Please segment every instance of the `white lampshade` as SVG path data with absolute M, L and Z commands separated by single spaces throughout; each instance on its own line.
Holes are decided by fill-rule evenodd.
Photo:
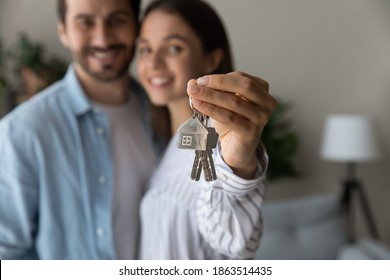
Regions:
M 324 160 L 347 162 L 360 162 L 376 160 L 380 157 L 380 154 L 378 145 L 372 122 L 366 117 L 358 115 L 331 115 L 326 119 L 321 149 L 321 156 Z

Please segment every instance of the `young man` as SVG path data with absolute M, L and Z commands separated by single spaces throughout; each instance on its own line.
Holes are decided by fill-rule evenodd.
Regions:
M 0 121 L 0 259 L 38 258 L 47 259 L 136 259 L 139 240 L 139 204 L 143 191 L 143 186 L 157 157 L 157 145 L 152 142 L 147 102 L 142 95 L 142 90 L 128 74 L 128 68 L 133 56 L 134 45 L 138 29 L 139 0 L 58 0 L 60 22 L 58 28 L 61 41 L 72 53 L 73 61 L 63 79 L 20 106 Z M 208 82 L 211 87 L 204 87 L 192 97 L 198 109 L 212 117 L 227 116 L 226 122 L 234 126 L 245 123 L 233 114 L 239 109 L 238 103 L 226 104 L 226 98 L 215 98 L 214 92 L 226 92 L 232 87 L 239 92 L 256 90 L 260 94 L 268 94 L 268 84 L 257 78 L 237 73 L 232 75 L 209 77 Z M 246 125 L 247 131 L 261 133 L 274 104 L 271 98 L 264 110 L 264 118 L 254 125 Z M 254 150 L 252 146 L 243 145 L 238 147 L 243 155 L 243 162 L 251 162 L 254 167 L 253 158 Z M 214 105 L 224 103 L 224 109 Z M 195 97 L 202 101 L 197 103 Z

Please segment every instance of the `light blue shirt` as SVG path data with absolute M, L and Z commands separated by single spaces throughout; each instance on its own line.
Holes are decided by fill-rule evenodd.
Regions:
M 0 259 L 116 259 L 113 240 L 112 225 L 112 202 L 113 168 L 109 132 L 109 122 L 107 116 L 94 108 L 86 97 L 71 66 L 63 80 L 56 83 L 33 98 L 18 107 L 0 121 Z M 132 92 L 141 92 L 141 88 L 132 80 Z M 148 110 L 144 110 L 145 114 L 145 123 L 150 133 L 148 114 Z M 142 105 L 146 106 L 145 98 Z

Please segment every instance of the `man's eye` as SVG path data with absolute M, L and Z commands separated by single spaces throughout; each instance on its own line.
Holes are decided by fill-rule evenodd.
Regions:
M 81 27 L 85 29 L 93 27 L 93 22 L 92 20 L 84 19 L 85 20 L 80 20 L 78 23 Z
M 115 25 L 119 25 L 123 24 L 127 22 L 127 19 L 123 17 L 115 17 L 117 18 L 113 18 L 110 22 L 110 24 Z

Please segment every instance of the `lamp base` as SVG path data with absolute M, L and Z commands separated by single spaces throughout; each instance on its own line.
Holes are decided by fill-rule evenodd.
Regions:
M 346 223 L 347 227 L 348 241 L 352 243 L 356 241 L 356 234 L 353 216 L 352 209 L 352 204 L 355 195 L 361 204 L 363 214 L 369 230 L 371 237 L 379 241 L 379 236 L 377 228 L 375 223 L 363 188 L 360 182 L 355 179 L 349 179 L 344 182 L 344 188 L 342 196 L 342 210 L 345 215 Z

